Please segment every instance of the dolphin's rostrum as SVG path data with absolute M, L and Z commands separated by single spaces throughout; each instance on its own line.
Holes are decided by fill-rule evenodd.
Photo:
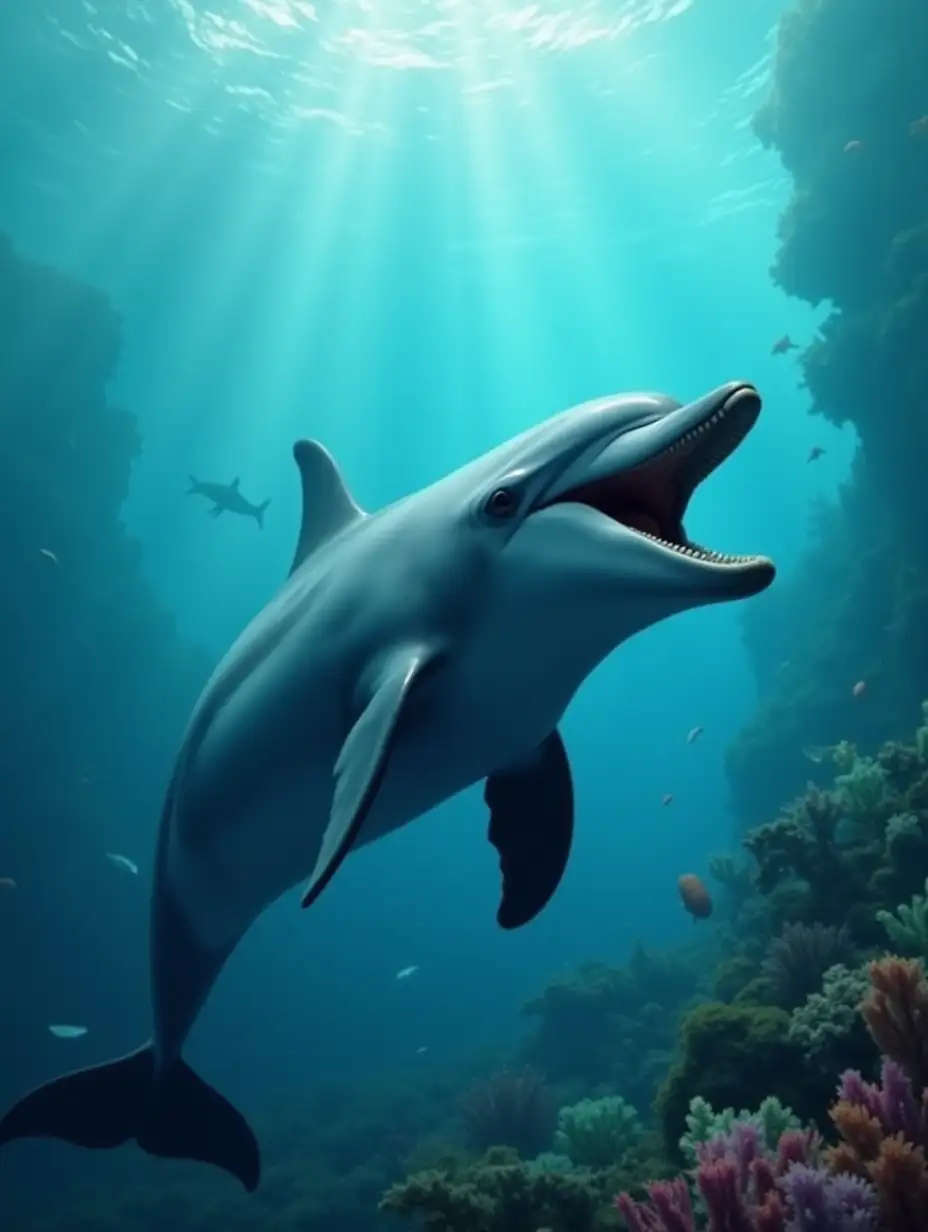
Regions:
M 660 394 L 631 394 L 594 401 L 552 418 L 425 489 L 369 516 L 353 502 L 329 453 L 312 441 L 294 446 L 303 486 L 303 519 L 290 577 L 221 661 L 191 715 L 166 797 L 157 844 L 151 918 L 152 1040 L 130 1056 L 59 1078 L 26 1096 L 0 1122 L 0 1144 L 23 1137 L 55 1137 L 88 1147 L 112 1147 L 132 1139 L 151 1154 L 210 1161 L 254 1190 L 260 1174 L 259 1145 L 243 1117 L 182 1061 L 181 1048 L 222 966 L 256 917 L 284 892 L 308 876 L 303 905 L 316 899 L 348 852 L 406 824 L 472 783 L 484 780 L 490 841 L 498 852 L 503 884 L 497 921 L 506 930 L 526 924 L 544 908 L 561 880 L 569 856 L 574 819 L 571 773 L 557 725 L 580 684 L 621 641 L 678 611 L 759 593 L 773 580 L 774 567 L 764 556 L 724 556 L 691 543 L 682 523 L 693 489 L 742 441 L 758 415 L 761 400 L 752 385 L 731 383 L 686 406 Z

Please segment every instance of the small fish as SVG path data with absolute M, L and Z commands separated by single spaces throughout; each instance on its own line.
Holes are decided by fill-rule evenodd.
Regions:
M 811 762 L 815 764 L 822 764 L 829 751 L 821 746 L 805 746 L 802 751 L 804 756 Z
M 59 564 L 59 560 L 56 554 L 51 550 L 47 548 L 39 548 L 39 554 L 46 558 L 53 564 L 57 566 Z
M 109 852 L 105 852 L 107 858 L 115 865 L 124 868 L 133 875 L 138 875 L 139 869 L 137 864 L 126 856 L 120 854 Z
M 702 726 L 698 725 L 692 728 L 687 734 L 686 739 L 686 744 L 693 744 L 701 735 L 704 729 Z
M 826 450 L 822 447 L 815 445 L 810 449 L 810 452 L 807 461 L 811 463 L 817 460 L 826 453 Z
M 53 1025 L 49 1025 L 48 1029 L 55 1037 L 63 1039 L 74 1039 L 82 1037 L 88 1033 L 88 1029 L 84 1026 L 57 1024 Z
M 17 888 L 17 883 L 12 877 L 0 877 L 0 890 L 4 890 L 15 891 Z
M 407 979 L 415 973 L 419 969 L 417 965 L 412 965 L 403 968 L 396 973 L 396 980 L 402 980 Z
M 793 349 L 798 349 L 798 345 L 786 333 L 773 344 L 771 351 L 771 355 L 779 355 L 787 353 Z
M 847 155 L 858 154 L 863 148 L 863 142 L 857 139 L 852 139 L 847 142 L 843 148 L 843 152 Z
M 666 807 L 672 803 L 674 799 L 673 793 L 665 793 L 662 798 L 662 805 Z
M 928 137 L 928 114 L 927 114 L 914 121 L 909 126 L 909 131 L 912 136 L 924 138 Z
M 856 682 L 852 690 L 852 694 L 854 698 L 859 698 L 864 696 L 867 691 L 867 684 L 865 680 L 861 679 Z

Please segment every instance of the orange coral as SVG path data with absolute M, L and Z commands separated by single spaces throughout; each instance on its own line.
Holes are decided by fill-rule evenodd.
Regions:
M 826 1151 L 825 1158 L 828 1167 L 834 1175 L 847 1174 L 855 1175 L 865 1179 L 869 1179 L 869 1170 L 856 1151 L 846 1143 L 842 1142 Z
M 882 1141 L 878 1159 L 870 1166 L 870 1174 L 878 1193 L 882 1218 L 885 1226 L 899 1232 L 924 1232 L 928 1215 L 928 1167 L 923 1149 L 906 1141 L 902 1134 L 896 1134 Z
M 866 1165 L 878 1157 L 884 1138 L 884 1131 L 878 1120 L 864 1108 L 841 1099 L 828 1111 L 840 1134 L 846 1152 L 858 1161 L 858 1166 L 852 1170 L 861 1172 L 861 1165 Z
M 890 956 L 869 964 L 869 972 L 872 988 L 860 1009 L 871 1035 L 881 1052 L 904 1068 L 918 1093 L 928 1088 L 928 982 L 920 962 Z

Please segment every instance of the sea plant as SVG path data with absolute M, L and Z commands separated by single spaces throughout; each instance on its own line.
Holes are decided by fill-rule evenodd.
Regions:
M 529 1066 L 520 1070 L 502 1069 L 476 1085 L 463 1098 L 460 1105 L 460 1115 L 469 1144 L 480 1152 L 499 1146 L 514 1148 L 524 1158 L 531 1158 L 550 1147 L 555 1124 L 555 1110 L 549 1090 L 541 1074 Z
M 559 1111 L 555 1141 L 555 1150 L 568 1156 L 574 1164 L 595 1168 L 606 1168 L 621 1162 L 638 1146 L 642 1133 L 642 1126 L 636 1110 L 619 1095 L 596 1099 L 584 1099 Z
M 894 946 L 903 954 L 921 957 L 928 957 L 928 878 L 925 879 L 925 893 L 912 895 L 910 904 L 900 904 L 894 912 L 883 910 L 877 911 L 876 918 L 881 923 Z
M 800 1047 L 807 1061 L 820 1068 L 829 1068 L 836 1052 L 847 1046 L 850 1037 L 863 1035 L 864 1043 L 868 1042 L 860 1015 L 860 1007 L 871 985 L 867 967 L 850 968 L 843 964 L 835 964 L 824 974 L 822 991 L 811 994 L 802 1005 L 795 1008 L 791 1014 L 788 1037 Z

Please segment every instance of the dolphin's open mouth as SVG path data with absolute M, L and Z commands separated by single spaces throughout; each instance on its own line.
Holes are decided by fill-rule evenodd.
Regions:
M 755 423 L 760 410 L 760 398 L 753 386 L 741 384 L 727 390 L 725 396 L 707 405 L 703 419 L 681 423 L 681 434 L 640 464 L 561 492 L 550 504 L 570 502 L 583 504 L 668 550 L 705 565 L 756 574 L 760 589 L 773 577 L 774 567 L 768 557 L 753 555 L 732 555 L 710 550 L 690 540 L 682 523 L 693 492 L 741 443 Z

